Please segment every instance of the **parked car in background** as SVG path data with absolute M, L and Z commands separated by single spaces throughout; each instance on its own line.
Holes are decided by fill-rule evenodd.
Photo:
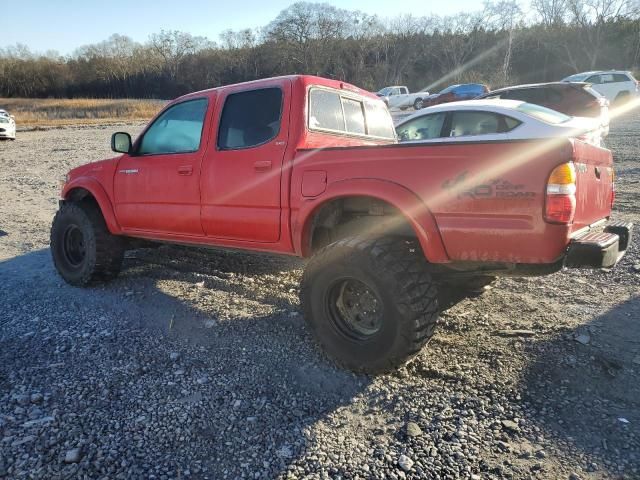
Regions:
M 589 118 L 568 116 L 562 113 L 537 105 L 515 100 L 490 100 L 485 99 L 457 102 L 427 108 L 401 121 L 395 128 L 400 142 L 424 143 L 461 142 L 479 142 L 535 139 L 559 137 L 576 138 L 599 147 L 601 142 L 598 122 Z
M 590 87 L 590 84 L 582 82 L 551 82 L 545 83 L 522 85 L 507 87 L 495 90 L 479 97 L 479 99 L 502 99 L 517 100 L 543 106 L 574 117 L 587 117 L 596 119 L 600 122 L 602 137 L 608 135 L 610 119 L 609 114 L 609 101 L 599 93 Z
M 409 93 L 408 87 L 404 86 L 390 86 L 382 89 L 375 94 L 384 101 L 388 108 L 399 108 L 403 110 L 412 107 L 417 110 L 423 108 L 423 102 L 425 97 L 429 96 L 429 92 L 425 91 L 414 93 Z
M 16 136 L 16 126 L 14 117 L 4 110 L 0 110 L 0 139 L 6 139 L 15 140 Z
M 440 93 L 429 95 L 423 103 L 423 107 L 431 106 L 443 103 L 473 99 L 490 91 L 486 85 L 473 83 L 461 84 L 452 85 L 444 89 Z
M 584 82 L 592 84 L 592 88 L 609 100 L 616 103 L 628 100 L 639 95 L 640 87 L 638 82 L 630 71 L 591 71 L 572 75 L 562 80 L 565 82 Z

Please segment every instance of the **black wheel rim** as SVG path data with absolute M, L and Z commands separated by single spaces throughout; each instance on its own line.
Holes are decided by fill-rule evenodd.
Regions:
M 66 260 L 72 266 L 76 267 L 82 264 L 86 256 L 86 249 L 83 232 L 77 225 L 71 225 L 64 231 L 63 249 Z
M 383 321 L 383 304 L 376 292 L 364 283 L 354 278 L 347 278 L 335 282 L 329 290 L 326 299 L 329 316 L 333 324 L 342 335 L 352 340 L 361 341 L 366 340 L 376 335 L 382 329 Z

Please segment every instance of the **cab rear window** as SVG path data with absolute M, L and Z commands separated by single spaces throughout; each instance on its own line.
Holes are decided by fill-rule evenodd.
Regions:
M 357 136 L 366 136 L 389 139 L 395 139 L 395 132 L 390 114 L 384 105 L 380 102 L 371 101 L 365 98 L 359 98 L 343 95 L 339 92 L 327 89 L 313 88 L 309 94 L 309 102 L 308 125 L 309 129 Z

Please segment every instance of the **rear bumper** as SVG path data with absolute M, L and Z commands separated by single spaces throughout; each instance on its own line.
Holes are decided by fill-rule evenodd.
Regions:
M 610 222 L 604 226 L 603 230 L 595 231 L 590 231 L 583 235 L 573 239 L 568 248 L 565 258 L 564 265 L 569 268 L 610 268 L 616 265 L 619 260 L 623 257 L 631 241 L 632 235 L 633 224 L 624 222 Z

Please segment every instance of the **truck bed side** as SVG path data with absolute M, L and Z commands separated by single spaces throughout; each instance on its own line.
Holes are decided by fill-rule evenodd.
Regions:
M 298 151 L 292 179 L 292 211 L 300 209 L 303 204 L 322 202 L 322 194 L 303 196 L 302 191 L 311 191 L 304 184 L 310 177 L 305 171 L 321 172 L 314 175 L 326 175 L 326 183 L 347 182 L 351 179 L 380 179 L 400 185 L 415 193 L 418 199 L 413 207 L 403 212 L 409 218 L 426 206 L 433 215 L 450 261 L 470 261 L 524 263 L 552 263 L 562 257 L 573 232 L 608 216 L 610 211 L 610 180 L 607 167 L 611 165 L 610 151 L 563 139 L 550 142 L 542 140 L 481 143 L 453 143 L 433 145 L 398 144 L 372 147 L 353 147 Z M 547 180 L 554 167 L 575 158 L 587 173 L 578 172 L 576 217 L 573 225 L 556 225 L 545 222 L 543 217 Z M 601 181 L 590 177 L 597 165 L 601 171 Z

